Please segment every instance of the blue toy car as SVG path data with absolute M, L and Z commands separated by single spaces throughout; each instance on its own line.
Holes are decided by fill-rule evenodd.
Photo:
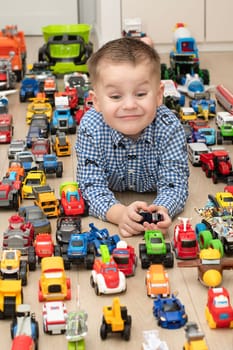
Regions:
M 206 143 L 208 145 L 214 145 L 216 142 L 216 130 L 213 128 L 201 128 L 198 130 L 201 135 L 205 137 Z
M 20 102 L 24 102 L 28 100 L 30 98 L 36 97 L 36 96 L 39 92 L 39 84 L 37 80 L 35 78 L 31 77 L 26 77 L 22 80 L 21 85 L 19 95 Z
M 188 319 L 188 317 L 185 311 L 185 307 L 184 306 L 179 299 L 173 295 L 167 298 L 163 298 L 159 296 L 154 300 L 153 305 L 153 313 L 158 322 L 158 325 L 162 327 L 163 328 L 171 329 L 175 329 L 180 328 L 185 325 Z
M 61 176 L 62 178 L 63 170 L 63 164 L 62 162 L 57 160 L 57 158 L 55 154 L 47 154 L 43 156 L 43 162 L 39 164 L 39 168 L 45 172 L 47 174 L 56 174 L 56 177 L 60 178 Z
M 61 108 L 56 108 L 53 114 L 53 117 L 50 126 L 50 130 L 52 135 L 54 135 L 59 131 L 71 134 L 76 134 L 76 129 L 77 127 L 76 122 L 73 116 L 72 116 L 70 108 L 66 108 L 65 107 Z
M 99 228 L 95 227 L 94 223 L 89 223 L 90 231 L 86 233 L 88 233 L 88 240 L 94 244 L 96 255 L 99 256 L 101 255 L 100 247 L 101 245 L 105 245 L 107 246 L 110 253 L 116 248 L 118 242 L 121 240 L 119 235 L 115 234 L 110 236 L 109 232 L 106 228 L 102 229 L 97 229 Z

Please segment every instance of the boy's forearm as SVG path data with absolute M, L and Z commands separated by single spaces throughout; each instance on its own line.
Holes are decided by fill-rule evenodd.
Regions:
M 122 220 L 123 215 L 126 209 L 126 206 L 120 203 L 117 203 L 110 207 L 111 208 L 107 211 L 106 215 L 107 221 L 108 221 L 114 224 L 119 225 Z

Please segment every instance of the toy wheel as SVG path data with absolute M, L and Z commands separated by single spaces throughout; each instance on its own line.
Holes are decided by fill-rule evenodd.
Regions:
M 212 180 L 214 184 L 217 184 L 218 182 L 218 178 L 216 172 L 213 172 L 212 175 Z
M 94 287 L 95 293 L 97 296 L 100 296 L 101 294 L 99 290 L 99 288 L 97 284 L 96 283 Z
M 122 334 L 123 339 L 127 341 L 130 339 L 131 330 L 131 326 L 129 324 L 125 324 L 125 327 Z
M 44 298 L 42 292 L 43 291 L 39 291 L 38 296 L 39 302 L 45 301 L 44 300 Z
M 223 139 L 220 131 L 217 131 L 217 143 L 218 145 L 222 145 L 223 141 Z
M 142 255 L 146 253 L 146 245 L 144 243 L 140 243 L 139 246 L 139 257 L 141 258 Z
M 216 239 L 212 239 L 209 244 L 210 247 L 214 249 L 217 249 L 220 253 L 220 254 L 222 258 L 224 254 L 224 250 L 223 245 L 221 241 L 222 240 Z
M 71 289 L 68 289 L 67 292 L 66 300 L 71 300 Z
M 17 324 L 16 320 L 14 319 L 11 324 L 10 329 L 11 339 L 14 339 L 15 334 L 13 333 L 15 333 L 14 330 Z
M 91 274 L 90 280 L 90 284 L 93 289 L 95 287 L 95 283 L 92 275 Z
M 59 165 L 56 172 L 56 176 L 57 178 L 61 178 L 62 177 L 63 169 L 62 165 Z
M 20 278 L 22 282 L 22 286 L 26 286 L 28 281 L 27 276 L 28 278 L 27 273 L 28 268 L 27 261 L 24 260 L 20 262 Z
M 21 199 L 20 201 L 20 196 L 19 194 L 15 194 L 13 197 L 12 204 L 13 210 L 14 208 L 17 212 L 18 210 L 20 205 Z
M 230 248 L 229 250 L 229 245 L 226 239 L 224 237 L 223 243 L 224 251 L 226 255 L 231 255 L 232 254 L 232 250 Z
M 66 281 L 67 288 L 70 289 L 71 287 L 71 282 L 70 278 L 67 278 Z
M 108 334 L 107 330 L 107 326 L 104 320 L 101 325 L 100 332 L 100 336 L 102 340 L 105 340 L 107 337 L 107 332 Z
M 163 264 L 165 267 L 172 268 L 174 265 L 174 256 L 172 252 L 170 252 L 166 254 Z
M 200 249 L 207 249 L 209 246 L 211 240 L 213 240 L 213 238 L 211 232 L 207 230 L 200 232 L 199 239 Z
M 59 245 L 55 245 L 54 248 L 54 256 L 61 256 L 61 247 Z
M 26 96 L 24 96 L 20 95 L 19 98 L 20 102 L 22 103 L 26 101 Z
M 146 254 L 142 254 L 141 257 L 141 268 L 145 269 L 149 268 L 150 264 L 150 260 L 148 258 Z
M 195 232 L 198 239 L 199 239 L 200 232 L 203 231 L 207 230 L 207 228 L 205 224 L 203 223 L 200 223 L 196 224 L 195 228 Z
M 28 258 L 29 270 L 31 271 L 35 271 L 36 269 L 36 257 L 35 250 L 33 246 L 30 246 L 28 249 Z

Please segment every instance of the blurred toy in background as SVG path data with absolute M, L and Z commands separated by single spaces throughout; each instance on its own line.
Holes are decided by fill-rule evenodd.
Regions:
M 183 348 L 185 350 L 208 350 L 208 348 L 204 339 L 204 333 L 199 330 L 197 324 L 193 322 L 188 322 L 185 328 L 185 335 L 187 340 Z
M 219 104 L 224 107 L 224 109 L 228 111 L 229 113 L 233 114 L 233 95 L 231 91 L 226 88 L 223 84 L 218 84 L 215 91 L 215 96 Z
M 123 36 L 125 36 L 139 39 L 148 45 L 152 47 L 154 47 L 154 43 L 151 37 L 149 37 L 146 33 L 142 31 L 142 26 L 141 19 L 139 18 L 129 18 L 124 20 L 122 35 Z
M 158 330 L 154 329 L 155 330 L 149 330 L 143 331 L 143 335 L 144 341 L 142 345 L 142 350 L 169 350 L 166 342 L 165 341 L 161 341 L 159 337 L 159 333 Z

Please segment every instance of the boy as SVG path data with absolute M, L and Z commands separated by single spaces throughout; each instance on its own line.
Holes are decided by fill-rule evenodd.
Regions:
M 160 58 L 156 51 L 148 45 L 137 39 L 124 37 L 107 43 L 90 57 L 88 64 L 91 83 L 93 88 L 92 95 L 94 108 L 88 111 L 82 119 L 78 133 L 76 148 L 78 161 L 77 174 L 77 179 L 84 197 L 89 205 L 89 214 L 118 225 L 120 234 L 125 237 L 141 233 L 146 229 L 159 229 L 165 232 L 171 224 L 171 218 L 183 209 L 188 193 L 188 179 L 189 173 L 187 160 L 186 143 L 183 127 L 172 112 L 162 104 L 163 96 L 163 87 L 160 82 Z M 143 201 L 136 201 L 126 207 L 115 198 L 113 191 L 157 192 L 157 196 L 151 205 Z M 157 210 L 165 219 L 157 224 L 141 223 L 140 210 L 152 212 Z

